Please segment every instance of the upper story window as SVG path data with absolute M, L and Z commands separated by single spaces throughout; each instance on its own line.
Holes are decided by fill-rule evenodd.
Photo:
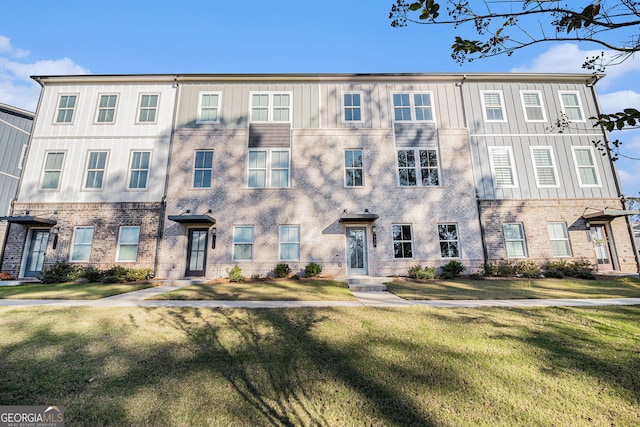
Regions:
M 90 256 L 94 231 L 94 226 L 82 226 L 80 227 L 75 227 L 74 232 L 70 257 L 70 262 L 87 262 L 90 260 Z
M 562 107 L 562 110 L 569 120 L 574 121 L 584 121 L 584 116 L 579 95 L 577 92 L 560 92 L 560 99 Z
M 106 151 L 92 151 L 88 153 L 86 175 L 85 184 L 84 188 L 87 189 L 97 190 L 103 188 L 104 175 L 106 167 L 108 152 Z
M 481 96 L 484 118 L 485 121 L 490 122 L 502 122 L 506 121 L 506 115 L 504 109 L 504 105 L 503 96 L 501 91 L 482 91 Z
M 248 187 L 253 188 L 264 188 L 268 187 L 281 188 L 289 187 L 289 171 L 290 167 L 289 150 L 273 149 L 250 149 L 248 155 Z
M 72 123 L 74 113 L 77 99 L 77 95 L 60 95 L 55 122 L 58 123 Z
M 114 94 L 103 94 L 105 95 L 100 95 L 99 99 L 97 115 L 96 121 L 99 123 L 113 123 L 115 119 L 115 113 L 118 99 L 118 95 Z
M 345 150 L 344 154 L 345 176 L 345 187 L 364 187 L 363 160 L 363 150 L 359 149 L 355 150 Z
M 437 150 L 433 149 L 403 149 L 397 151 L 399 182 L 400 186 L 436 186 L 440 185 L 439 173 L 439 164 Z
M 597 168 L 596 168 L 594 155 L 592 147 L 572 147 L 573 156 L 574 162 L 577 172 L 579 184 L 580 187 L 596 187 L 600 186 Z
M 430 93 L 397 93 L 393 95 L 394 121 L 432 121 L 433 117 L 431 95 Z
M 534 167 L 534 173 L 536 178 L 537 186 L 541 188 L 548 187 L 558 187 L 557 173 L 552 148 L 539 146 L 540 147 L 531 147 L 531 154 Z
M 151 153 L 148 151 L 132 151 L 129 175 L 129 182 L 128 189 L 146 189 L 150 165 L 150 157 Z
M 221 94 L 218 92 L 200 92 L 199 97 L 197 123 L 219 123 L 219 114 Z
M 489 147 L 489 151 L 490 163 L 494 181 L 495 187 L 513 188 L 518 186 L 514 163 L 513 155 L 511 147 Z
M 542 95 L 540 91 L 521 91 L 520 93 L 524 112 L 526 121 L 531 122 L 546 122 L 546 117 L 545 112 L 542 103 Z
M 59 187 L 65 154 L 64 152 L 46 152 L 45 162 L 43 170 L 42 189 L 57 190 Z
M 394 250 L 394 258 L 413 258 L 412 228 L 411 224 L 392 224 L 392 234 Z
M 290 120 L 291 101 L 292 95 L 289 93 L 251 93 L 251 122 L 289 122 Z
M 156 123 L 159 94 L 141 94 L 140 98 L 138 118 L 138 123 Z
M 343 93 L 343 118 L 345 122 L 359 122 L 362 120 L 361 107 L 361 101 L 362 97 L 361 93 Z
M 193 188 L 210 188 L 212 180 L 213 160 L 213 151 L 209 150 L 203 150 L 201 151 L 196 151 L 194 159 L 194 171 Z

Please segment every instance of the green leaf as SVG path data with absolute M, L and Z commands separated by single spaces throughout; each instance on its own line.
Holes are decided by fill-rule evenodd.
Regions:
M 422 2 L 415 2 L 410 5 L 409 8 L 412 11 L 416 11 L 422 8 Z

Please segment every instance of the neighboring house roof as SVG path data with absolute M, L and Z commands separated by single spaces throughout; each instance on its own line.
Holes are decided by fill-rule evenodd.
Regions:
M 24 117 L 24 118 L 32 120 L 34 119 L 35 113 L 16 107 L 2 103 L 0 103 L 0 110 L 3 110 L 11 114 Z

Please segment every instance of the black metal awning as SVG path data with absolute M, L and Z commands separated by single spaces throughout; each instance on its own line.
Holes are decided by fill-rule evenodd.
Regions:
M 184 215 L 169 215 L 168 218 L 170 220 L 182 224 L 203 224 L 212 225 L 216 223 L 216 219 L 206 214 L 200 215 L 182 214 Z
M 339 222 L 344 223 L 368 222 L 372 222 L 378 219 L 380 215 L 376 214 L 364 213 L 365 214 L 349 213 L 342 213 L 339 219 Z
M 590 208 L 586 208 L 589 212 L 582 215 L 583 218 L 590 221 L 597 220 L 606 221 L 610 221 L 618 217 L 636 215 L 640 215 L 640 210 L 630 210 L 614 209 L 605 207 L 604 209 Z
M 30 215 L 24 215 L 22 216 L 6 216 L 0 217 L 0 220 L 23 225 L 32 226 L 46 226 L 51 227 L 57 224 L 57 220 Z

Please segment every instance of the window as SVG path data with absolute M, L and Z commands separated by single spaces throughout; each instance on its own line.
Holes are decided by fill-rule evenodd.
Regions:
M 344 154 L 345 176 L 345 187 L 360 187 L 364 186 L 363 177 L 363 150 L 345 150 Z
M 343 98 L 344 122 L 357 122 L 361 121 L 361 93 L 344 93 Z
M 558 187 L 557 174 L 554 159 L 553 152 L 551 147 L 530 147 L 532 159 L 534 167 L 534 173 L 536 178 L 537 186 L 542 188 L 545 187 Z
M 70 262 L 88 262 L 90 259 L 94 227 L 90 226 L 84 226 L 80 227 L 75 227 L 70 258 Z
M 394 258 L 413 258 L 412 241 L 412 229 L 411 225 L 405 224 L 395 225 L 395 223 L 392 227 L 392 232 L 394 251 Z
M 250 150 L 248 157 L 248 187 L 253 188 L 264 188 L 268 187 L 279 188 L 285 188 L 289 186 L 289 150 L 278 150 L 272 149 L 270 150 Z
M 253 93 L 251 96 L 251 121 L 256 122 L 290 122 L 291 93 Z
M 430 93 L 401 93 L 397 94 L 393 94 L 394 120 L 397 121 L 429 121 L 433 120 L 433 117 Z
M 117 95 L 112 94 L 110 95 L 100 95 L 96 122 L 100 123 L 112 123 L 114 122 L 116 106 L 117 102 Z
M 93 152 L 89 152 L 88 154 L 86 174 L 85 185 L 84 189 L 102 189 L 103 185 L 104 175 L 106 167 L 107 153 L 106 151 L 97 151 Z
M 566 223 L 562 222 L 555 222 L 551 223 L 548 223 L 548 229 L 552 252 L 553 257 L 571 257 L 571 251 L 568 234 L 567 230 Z
M 503 224 L 503 229 L 506 247 L 507 255 L 508 258 L 523 258 L 527 256 L 526 251 L 526 244 L 523 226 L 521 223 L 510 223 L 506 224 Z
M 73 116 L 77 98 L 77 95 L 61 95 L 59 99 L 57 112 L 56 119 L 56 123 L 71 123 L 73 119 Z
M 300 227 L 296 225 L 282 225 L 280 228 L 280 260 L 285 261 L 292 261 L 300 259 Z
M 119 233 L 116 261 L 121 262 L 135 262 L 137 259 L 138 246 L 139 242 L 140 226 L 121 226 Z
M 253 226 L 235 226 L 233 233 L 233 260 L 237 261 L 240 260 L 252 260 L 253 240 Z
M 439 224 L 438 229 L 441 257 L 446 258 L 460 258 L 460 249 L 457 226 L 456 224 Z
M 584 121 L 584 118 L 581 105 L 579 96 L 577 92 L 560 92 L 560 99 L 562 107 L 562 110 L 569 120 L 576 121 Z
M 65 152 L 48 152 L 46 155 L 43 174 L 42 189 L 58 189 L 60 182 Z
M 440 185 L 439 180 L 439 168 L 437 151 L 433 149 L 422 150 L 416 149 L 408 149 L 404 150 L 398 150 L 398 169 L 400 186 L 436 186 Z
M 593 151 L 591 147 L 572 147 L 574 161 L 577 171 L 579 183 L 580 187 L 595 187 L 599 186 L 599 182 L 598 173 L 595 164 Z
M 542 122 L 546 121 L 545 111 L 542 105 L 542 97 L 541 92 L 537 91 L 521 91 L 520 93 L 524 111 L 526 121 L 531 122 Z
M 209 151 L 196 151 L 194 161 L 194 173 L 193 188 L 210 188 L 212 180 L 213 156 L 213 151 L 207 150 Z
M 493 175 L 495 186 L 509 188 L 517 187 L 517 181 L 514 166 L 513 156 L 511 147 L 489 147 L 490 163 Z
M 129 184 L 129 189 L 146 189 L 150 163 L 150 152 L 142 151 L 132 151 Z
M 502 92 L 498 91 L 494 91 L 492 92 L 481 92 L 481 96 L 483 107 L 484 119 L 488 122 L 499 122 L 506 121 L 504 111 L 504 106 L 503 101 Z
M 138 121 L 140 123 L 154 123 L 156 122 L 158 103 L 159 95 L 155 94 L 142 94 L 140 98 Z
M 197 123 L 219 123 L 219 113 L 220 93 L 201 92 L 199 95 L 199 105 Z

